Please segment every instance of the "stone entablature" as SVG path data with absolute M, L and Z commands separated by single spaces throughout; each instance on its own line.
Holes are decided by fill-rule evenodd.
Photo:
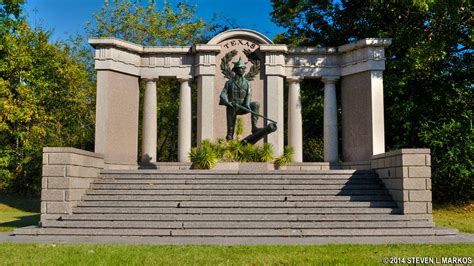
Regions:
M 186 77 L 192 77 L 200 75 L 215 75 L 216 55 L 221 50 L 221 46 L 216 44 L 198 44 L 191 46 L 177 46 L 151 47 L 143 46 L 115 38 L 109 37 L 105 38 L 90 38 L 89 42 L 96 50 L 96 70 L 104 69 L 116 71 L 145 78 L 151 78 L 159 76 Z M 325 76 L 344 76 L 367 71 L 383 71 L 385 67 L 384 49 L 391 44 L 391 39 L 372 39 L 368 38 L 352 43 L 333 48 L 301 47 L 291 47 L 279 44 L 260 44 L 259 49 L 265 56 L 265 73 L 269 75 L 296 76 L 307 78 L 319 78 Z

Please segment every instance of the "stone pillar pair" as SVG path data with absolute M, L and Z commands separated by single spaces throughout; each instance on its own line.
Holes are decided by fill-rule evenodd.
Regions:
M 325 84 L 324 89 L 324 161 L 334 163 L 338 162 L 338 146 L 337 113 L 337 107 L 335 83 L 338 78 L 336 77 L 323 77 L 322 80 Z M 293 162 L 303 162 L 302 126 L 301 103 L 300 81 L 302 81 L 302 77 L 287 77 L 287 81 L 289 82 L 288 107 L 288 143 L 294 150 Z
M 157 101 L 156 80 L 152 79 L 145 79 L 146 85 L 144 97 L 143 117 L 142 136 L 142 162 L 151 163 L 156 162 L 157 133 Z M 180 95 L 179 118 L 178 132 L 179 136 L 178 141 L 178 161 L 183 162 L 189 162 L 188 153 L 191 148 L 191 90 L 188 79 L 179 79 L 180 83 Z

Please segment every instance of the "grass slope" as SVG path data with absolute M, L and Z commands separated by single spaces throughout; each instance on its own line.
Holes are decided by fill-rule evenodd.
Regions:
M 0 194 L 0 232 L 13 231 L 15 228 L 38 224 L 40 217 L 39 213 L 40 211 L 40 202 L 38 198 L 27 197 L 23 197 L 10 195 Z
M 465 206 L 442 206 L 438 207 L 433 210 L 433 218 L 437 226 L 446 227 L 450 227 L 458 229 L 460 231 L 470 233 L 474 233 L 474 202 Z

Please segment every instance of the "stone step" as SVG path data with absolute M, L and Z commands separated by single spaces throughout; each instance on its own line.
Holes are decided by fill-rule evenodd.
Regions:
M 198 190 L 206 189 L 207 190 L 240 190 L 244 189 L 249 190 L 321 190 L 367 190 L 382 189 L 382 184 L 357 185 L 275 185 L 271 184 L 265 185 L 238 185 L 234 184 L 232 185 L 198 184 L 171 184 L 173 185 L 165 184 L 97 184 L 93 183 L 90 189 L 148 189 L 171 190 L 187 189 Z
M 138 176 L 99 176 L 98 180 L 131 180 L 164 181 L 192 180 L 197 182 L 201 180 L 218 181 L 245 181 L 245 182 L 258 180 L 267 181 L 287 180 L 304 181 L 311 181 L 315 180 L 326 181 L 372 181 L 379 180 L 376 175 L 367 175 L 353 176 L 349 175 L 345 176 L 341 175 L 321 176 L 317 175 L 261 175 L 263 176 L 255 175 L 202 175 L 170 175 Z
M 316 175 L 327 176 L 350 175 L 358 176 L 363 175 L 375 175 L 374 171 L 370 170 L 338 169 L 328 170 L 255 170 L 255 169 L 246 171 L 244 170 L 201 170 L 197 169 L 183 170 L 155 170 L 151 169 L 129 170 L 109 170 L 105 169 L 100 171 L 100 175 L 105 176 L 129 175 L 130 176 L 145 176 L 168 175 L 259 175 L 257 176 L 264 175 Z
M 104 214 L 133 214 L 137 215 L 148 214 L 226 214 L 400 214 L 400 210 L 397 208 L 325 208 L 286 208 L 282 207 L 276 208 L 199 208 L 164 208 L 150 207 L 144 208 L 130 207 L 126 208 L 122 207 L 76 207 L 72 209 L 74 214 L 91 214 L 95 213 Z
M 171 177 L 175 176 L 208 177 L 218 177 L 222 176 L 227 177 L 249 177 L 253 176 L 272 177 L 272 176 L 277 177 L 286 176 L 290 177 L 299 176 L 308 176 L 331 177 L 374 177 L 378 175 L 372 171 L 363 171 L 345 170 L 341 171 L 337 170 L 323 171 L 290 171 L 286 170 L 280 171 L 214 171 L 202 170 L 180 171 L 151 171 L 143 170 L 138 173 L 130 173 L 126 172 L 114 173 L 104 173 L 103 171 L 98 175 L 105 177 L 143 177 L 143 178 L 160 176 Z
M 45 228 L 112 228 L 135 229 L 214 229 L 218 230 L 223 229 L 310 229 L 327 229 L 350 228 L 358 228 L 362 229 L 367 228 L 429 228 L 435 225 L 431 222 L 392 221 L 374 222 L 357 222 L 353 221 L 347 222 L 342 221 L 332 222 L 327 221 L 321 222 L 316 222 L 310 221 L 304 222 L 260 221 L 256 222 L 242 221 L 221 221 L 217 222 L 213 221 L 127 221 L 46 221 L 41 225 Z
M 126 194 L 104 193 L 101 191 L 97 191 L 91 190 L 81 199 L 84 201 L 276 201 L 281 202 L 286 201 L 290 202 L 299 201 L 307 201 L 330 202 L 334 201 L 339 202 L 353 202 L 364 201 L 368 202 L 389 201 L 393 201 L 389 195 L 363 196 L 321 196 L 303 195 L 299 196 L 287 195 L 289 196 L 281 195 L 160 195 L 153 190 L 154 194 L 148 195 L 139 195 L 131 193 Z
M 173 236 L 178 237 L 183 236 L 204 237 L 209 236 L 216 237 L 220 236 L 225 237 L 302 237 L 319 236 L 323 237 L 340 236 L 350 237 L 351 236 L 430 236 L 435 235 L 435 230 L 428 228 L 405 228 L 361 229 L 281 229 L 222 229 L 218 230 L 214 229 L 127 229 L 129 230 L 102 228 L 103 229 L 87 228 L 30 228 L 16 229 L 15 234 L 22 235 L 54 235 L 87 236 L 144 236 L 148 237 L 157 236 Z
M 253 202 L 241 201 L 183 201 L 179 202 L 175 201 L 161 201 L 157 202 L 153 201 L 80 201 L 77 206 L 80 207 L 140 207 L 144 208 L 153 207 L 176 208 L 207 208 L 205 207 L 214 208 L 338 208 L 336 207 L 345 208 L 365 208 L 372 207 L 370 208 L 385 207 L 396 207 L 395 203 L 391 202 L 330 202 L 278 202 L 256 201 Z
M 248 189 L 232 190 L 224 189 L 218 190 L 214 189 L 210 190 L 199 189 L 176 189 L 178 190 L 166 189 L 115 189 L 112 188 L 108 189 L 92 189 L 87 192 L 92 194 L 92 191 L 97 191 L 103 195 L 105 190 L 110 192 L 107 194 L 124 194 L 147 195 L 206 195 L 223 195 L 221 196 L 230 195 L 228 196 L 237 195 L 269 195 L 284 196 L 301 195 L 324 196 L 366 196 L 389 195 L 386 191 L 381 189 L 373 190 L 315 190 L 317 189 L 309 190 L 304 189 L 296 190 L 266 190 Z
M 137 216 L 136 214 L 107 214 L 95 213 L 93 214 L 75 214 L 62 216 L 61 219 L 65 221 L 295 221 L 312 221 L 316 222 L 321 221 L 391 221 L 407 221 L 414 220 L 414 217 L 407 215 L 377 214 L 299 214 L 226 214 L 222 215 L 210 214 L 145 214 Z M 416 217 L 417 220 L 422 221 L 429 221 L 430 217 L 426 216 L 423 220 L 422 217 Z
M 381 184 L 380 180 L 376 179 L 357 179 L 353 180 L 343 179 L 183 179 L 162 179 L 158 178 L 150 179 L 123 179 L 105 178 L 94 181 L 94 184 L 142 184 L 147 185 L 151 184 L 155 185 L 194 184 L 198 185 L 201 184 L 224 185 L 267 185 L 339 185 L 362 185 Z

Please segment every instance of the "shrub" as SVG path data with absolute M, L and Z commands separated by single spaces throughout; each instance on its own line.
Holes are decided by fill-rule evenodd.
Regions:
M 270 143 L 264 143 L 262 147 L 259 150 L 259 162 L 271 162 L 274 158 L 274 156 L 272 146 Z
M 242 162 L 258 162 L 259 160 L 259 147 L 255 145 L 250 144 L 246 144 L 243 146 L 242 153 L 242 154 L 239 161 Z
M 261 146 L 249 144 L 243 145 L 240 141 L 232 140 L 227 142 L 223 140 L 218 140 L 217 142 L 213 143 L 208 140 L 204 140 L 199 147 L 193 147 L 189 153 L 189 158 L 197 169 L 212 169 L 218 161 L 231 162 L 268 162 L 272 161 L 274 156 L 271 144 L 266 143 Z M 291 156 L 290 154 L 289 161 L 291 161 Z M 288 160 L 286 157 L 284 160 Z
M 303 152 L 303 157 L 305 162 L 323 162 L 324 160 L 324 142 L 322 138 L 318 137 L 319 138 L 310 138 L 302 144 L 304 145 Z
M 210 169 L 214 167 L 218 160 L 217 157 L 216 153 L 211 144 L 209 140 L 205 140 L 201 143 L 200 147 L 196 147 L 192 148 L 189 154 L 190 159 L 193 163 L 196 168 L 201 169 Z
M 238 141 L 242 137 L 243 131 L 243 119 L 241 117 L 237 117 L 236 122 L 235 131 L 236 129 L 236 138 Z
M 292 160 L 293 154 L 293 148 L 289 146 L 285 146 L 283 155 L 275 160 L 274 163 L 275 167 L 278 168 L 284 165 L 285 165 L 289 164 Z
M 432 155 L 432 169 L 433 201 L 440 203 L 466 203 L 474 198 L 474 191 L 473 187 L 474 183 L 474 130 L 462 123 L 452 120 L 441 123 L 424 123 L 420 135 L 426 146 L 430 147 Z

